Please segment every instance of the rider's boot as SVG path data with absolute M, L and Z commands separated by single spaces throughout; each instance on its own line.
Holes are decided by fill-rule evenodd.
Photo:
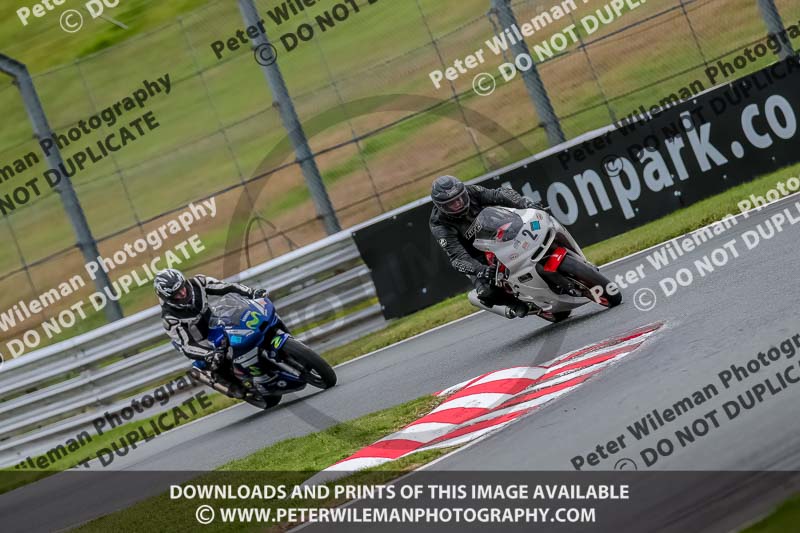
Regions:
M 523 318 L 529 314 L 531 310 L 528 304 L 521 302 L 515 302 L 517 303 L 512 303 L 506 306 L 506 316 L 509 318 Z

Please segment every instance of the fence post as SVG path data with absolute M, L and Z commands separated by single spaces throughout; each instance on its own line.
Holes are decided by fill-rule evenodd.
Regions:
M 779 12 L 775 4 L 774 0 L 758 0 L 759 10 L 770 34 L 781 34 L 786 35 L 786 29 Z M 784 60 L 794 55 L 790 45 L 786 43 L 781 39 L 777 39 L 781 46 L 779 57 Z
M 283 124 L 294 147 L 298 162 L 315 205 L 318 214 L 322 219 L 326 232 L 330 235 L 341 230 L 337 217 L 318 169 L 316 162 L 309 146 L 302 126 L 298 117 L 281 72 L 277 64 L 277 49 L 272 46 L 265 32 L 252 39 L 253 47 L 258 55 L 258 50 L 269 51 L 273 54 L 272 61 L 258 61 L 271 89 L 275 104 L 278 108 Z M 261 20 L 252 0 L 237 0 L 246 26 L 257 26 Z
M 555 146 L 564 142 L 565 138 L 558 119 L 546 89 L 535 65 L 532 60 L 532 68 L 521 73 L 528 93 L 545 130 L 550 145 Z M 492 0 L 492 12 L 498 17 L 501 32 L 518 24 L 510 4 L 510 0 Z M 520 40 L 510 46 L 515 58 L 523 53 L 531 56 L 525 40 Z
M 0 71 L 12 76 L 20 92 L 36 138 L 42 140 L 53 135 L 31 77 L 25 65 L 0 53 Z M 81 205 L 68 176 L 62 176 L 61 180 L 54 188 L 61 197 L 62 203 L 75 232 L 78 247 L 81 251 L 87 263 L 95 261 L 100 254 Z M 104 310 L 107 320 L 111 322 L 121 319 L 123 314 L 119 303 L 109 298 Z M 45 155 L 50 169 L 56 170 L 64 163 L 57 145 Z M 101 269 L 95 275 L 95 285 L 100 292 L 111 286 L 110 280 L 105 270 Z

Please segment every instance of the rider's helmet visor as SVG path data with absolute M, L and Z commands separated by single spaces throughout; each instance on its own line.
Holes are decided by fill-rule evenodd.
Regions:
M 172 301 L 179 304 L 183 304 L 188 302 L 191 298 L 191 294 L 189 288 L 188 283 L 184 282 L 175 292 L 171 298 Z
M 468 192 L 465 189 L 461 194 L 443 203 L 439 204 L 440 209 L 448 215 L 458 215 L 462 214 L 468 210 L 470 204 Z

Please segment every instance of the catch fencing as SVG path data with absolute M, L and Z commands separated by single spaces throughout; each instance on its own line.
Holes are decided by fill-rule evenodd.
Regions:
M 264 155 L 286 135 L 262 74 L 247 46 L 217 58 L 211 44 L 231 37 L 244 25 L 236 1 L 210 2 L 170 23 L 108 47 L 97 39 L 96 27 L 72 35 L 46 26 L 57 19 L 31 27 L 4 52 L 13 57 L 46 41 L 57 52 L 59 39 L 85 52 L 79 60 L 46 71 L 30 66 L 54 131 L 58 134 L 121 98 L 143 81 L 170 73 L 173 91 L 147 105 L 162 124 L 157 136 L 147 137 L 72 179 L 102 253 L 109 253 L 158 226 L 191 201 L 216 196 L 222 214 L 208 230 L 222 232 L 234 207 L 242 202 L 251 214 L 247 242 L 228 248 L 225 239 L 209 244 L 206 257 L 190 269 L 223 278 L 236 273 L 224 269 L 226 258 L 247 254 L 250 267 L 322 238 L 326 233 L 309 197 L 299 167 L 290 154 L 275 162 Z M 302 124 L 320 123 L 308 139 L 342 227 L 350 227 L 423 196 L 434 176 L 448 172 L 470 180 L 548 148 L 547 137 L 521 80 L 501 84 L 490 99 L 474 94 L 470 74 L 436 90 L 427 75 L 471 54 L 502 29 L 489 0 L 416 0 L 369 3 L 358 0 L 361 12 L 288 53 L 281 47 L 280 38 L 311 18 L 308 11 L 276 27 L 266 15 L 275 2 L 255 0 L 279 52 L 278 60 Z M 569 139 L 622 118 L 635 109 L 661 99 L 698 78 L 709 64 L 730 60 L 749 44 L 763 38 L 767 28 L 760 6 L 768 0 L 667 0 L 643 4 L 537 66 L 565 135 Z M 0 260 L 0 310 L 44 292 L 64 270 L 79 270 L 82 260 L 56 195 L 50 194 L 9 214 L 0 224 L 0 239 L 9 244 Z M 5 128 L 0 132 L 0 163 L 39 149 L 31 137 L 17 91 L 12 85 L 0 86 Z M 605 5 L 602 0 L 592 0 L 528 39 L 529 48 Z M 511 2 L 516 19 L 522 24 L 565 2 L 525 0 Z M 786 25 L 800 21 L 800 5 L 790 0 L 775 0 Z M 144 298 L 125 298 L 122 303 L 127 315 L 145 308 Z M 484 70 L 497 74 L 497 65 L 512 57 L 489 57 Z M 125 22 L 136 27 L 148 9 L 146 5 Z M 735 74 L 739 77 L 764 66 L 758 62 Z M 0 338 L 12 338 L 16 332 L 0 332 Z M 320 10 L 335 2 L 318 2 Z

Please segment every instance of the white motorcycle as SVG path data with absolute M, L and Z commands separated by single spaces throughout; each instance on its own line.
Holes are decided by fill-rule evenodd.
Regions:
M 610 309 L 622 303 L 622 296 L 617 285 L 609 281 L 598 269 L 587 260 L 579 246 L 564 226 L 546 211 L 538 209 L 512 209 L 500 207 L 489 207 L 482 210 L 468 232 L 476 235 L 472 246 L 485 253 L 490 266 L 496 267 L 493 283 L 520 302 L 527 305 L 531 313 L 551 322 L 559 322 L 568 318 L 573 310 L 592 301 Z M 468 296 L 470 302 L 477 307 L 508 318 L 515 316 L 506 306 L 487 307 L 478 298 L 474 289 Z

